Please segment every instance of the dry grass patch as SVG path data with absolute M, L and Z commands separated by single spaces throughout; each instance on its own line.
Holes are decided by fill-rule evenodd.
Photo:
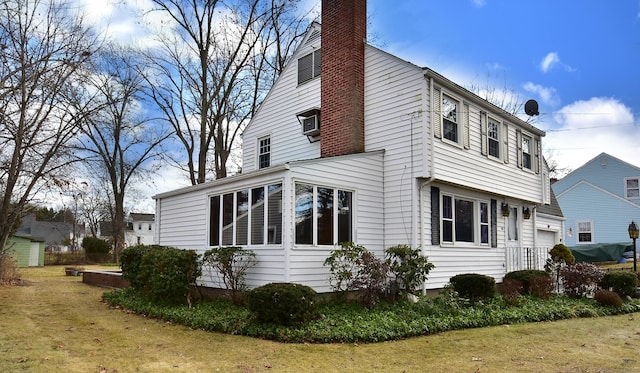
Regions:
M 105 289 L 82 284 L 81 277 L 66 277 L 62 266 L 22 270 L 22 276 L 32 284 L 28 286 L 0 287 L 0 366 L 3 372 L 293 372 L 311 371 L 320 372 L 422 371 L 447 372 L 640 372 L 640 314 L 495 327 L 450 332 L 400 341 L 368 344 L 284 344 L 245 337 L 205 332 L 152 320 L 110 308 L 99 300 Z

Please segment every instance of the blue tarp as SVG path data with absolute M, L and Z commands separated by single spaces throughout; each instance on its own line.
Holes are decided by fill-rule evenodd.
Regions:
M 569 247 L 577 262 L 602 262 L 613 261 L 617 262 L 622 257 L 624 252 L 633 250 L 633 246 L 632 243 L 601 243 L 597 244 L 581 245 L 573 247 Z

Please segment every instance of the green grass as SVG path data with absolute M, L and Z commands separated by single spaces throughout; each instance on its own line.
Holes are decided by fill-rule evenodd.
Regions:
M 639 313 L 600 317 L 578 318 L 549 322 L 534 322 L 459 330 L 393 341 L 373 343 L 282 343 L 250 337 L 210 332 L 138 315 L 122 309 L 113 309 L 100 300 L 105 289 L 82 284 L 81 277 L 64 276 L 63 266 L 22 270 L 23 277 L 30 282 L 27 286 L 0 287 L 0 371 L 5 372 L 326 372 L 407 372 L 420 371 L 443 372 L 640 372 L 640 330 Z M 230 315 L 209 315 L 222 320 Z M 370 317 L 363 313 L 363 323 Z M 346 306 L 347 314 L 354 310 Z

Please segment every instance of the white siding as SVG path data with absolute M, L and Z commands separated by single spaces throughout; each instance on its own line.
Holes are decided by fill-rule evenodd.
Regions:
M 499 195 L 539 203 L 543 201 L 543 185 L 541 175 L 529 170 L 519 168 L 517 164 L 516 126 L 507 122 L 508 134 L 508 164 L 502 159 L 494 159 L 482 154 L 481 150 L 480 109 L 467 101 L 469 105 L 469 131 L 470 143 L 469 149 L 454 145 L 441 139 L 434 139 L 434 177 L 440 180 L 493 193 Z M 532 163 L 538 160 L 532 158 Z
M 384 178 L 385 223 L 384 228 L 384 246 L 389 247 L 398 244 L 416 245 L 417 219 L 417 197 L 416 178 L 426 174 L 428 148 L 425 142 L 428 115 L 425 115 L 427 99 L 427 86 L 421 68 L 399 59 L 375 48 L 368 46 L 365 50 L 365 145 L 367 150 L 385 149 Z
M 374 152 L 322 159 L 315 162 L 309 162 L 295 163 L 291 165 L 291 174 L 294 182 L 302 182 L 322 186 L 334 187 L 355 192 L 354 199 L 355 212 L 354 221 L 354 241 L 372 251 L 379 257 L 384 257 L 384 241 L 381 232 L 384 226 L 383 183 L 382 173 L 383 161 L 386 156 L 381 152 Z M 324 260 L 329 256 L 333 246 L 305 246 L 293 246 L 289 256 L 289 281 L 312 286 L 316 291 L 323 292 L 331 291 L 328 280 L 329 272 L 323 265 Z M 293 210 L 293 204 L 289 207 Z
M 308 137 L 302 134 L 302 127 L 295 114 L 314 108 L 320 108 L 320 77 L 299 85 L 297 83 L 297 59 L 320 47 L 320 38 L 312 43 L 304 45 L 297 51 L 272 88 L 260 108 L 243 134 L 243 172 L 250 172 L 257 168 L 257 159 L 258 139 L 267 135 L 271 136 L 271 164 L 276 165 L 291 161 L 316 158 L 320 156 L 320 141 L 311 143 Z

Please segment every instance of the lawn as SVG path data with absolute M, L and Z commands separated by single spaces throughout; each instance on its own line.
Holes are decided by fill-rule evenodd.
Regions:
M 363 344 L 285 344 L 246 337 L 201 331 L 146 318 L 109 307 L 100 300 L 105 289 L 82 284 L 81 277 L 66 277 L 61 266 L 22 270 L 23 278 L 29 282 L 26 286 L 0 287 L 0 370 L 7 372 L 296 372 L 304 371 L 325 372 L 369 372 L 373 371 L 396 372 L 427 371 L 440 372 L 640 372 L 640 314 L 490 327 L 449 332 L 391 342 Z

